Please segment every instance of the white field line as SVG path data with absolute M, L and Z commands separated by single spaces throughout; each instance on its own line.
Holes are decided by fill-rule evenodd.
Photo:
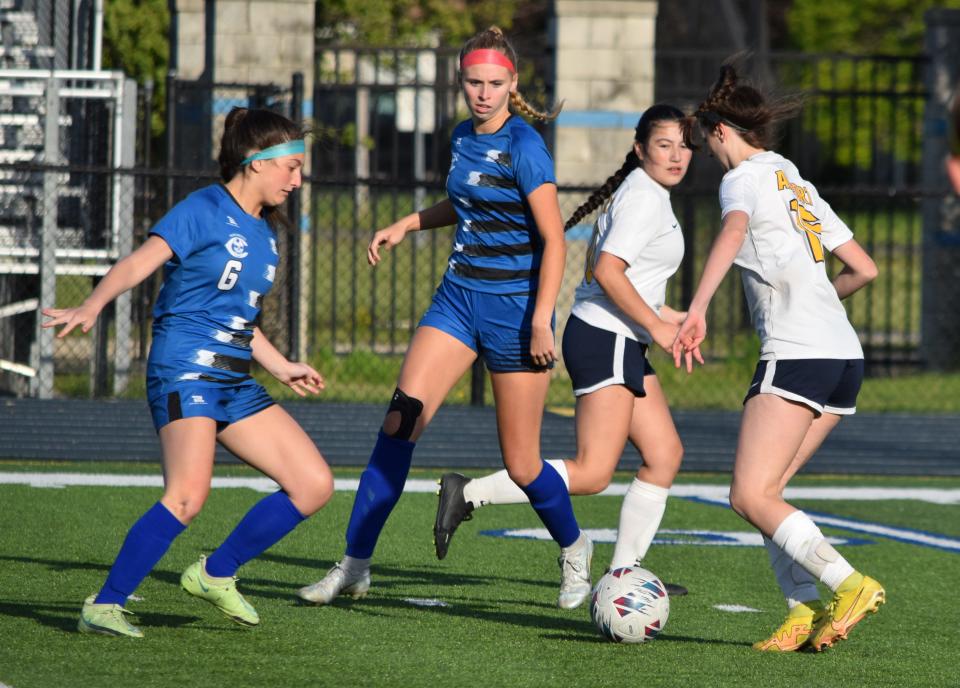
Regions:
M 960 489 L 879 487 L 797 487 L 787 489 L 784 496 L 788 499 L 854 501 L 911 500 L 945 505 L 960 504 Z M 162 487 L 162 475 L 143 475 L 27 472 L 0 472 L 0 484 L 17 484 L 48 488 L 57 488 L 75 486 L 149 487 Z M 669 496 L 701 499 L 713 501 L 728 501 L 729 487 L 724 485 L 690 483 L 673 485 Z M 247 488 L 262 492 L 270 492 L 278 489 L 276 482 L 264 477 L 213 477 L 213 488 Z M 414 493 L 428 493 L 437 491 L 436 481 L 426 479 L 411 479 L 406 482 L 404 491 Z M 359 479 L 335 479 L 335 489 L 341 491 L 356 491 Z M 600 495 L 621 496 L 626 493 L 630 483 L 613 483 Z

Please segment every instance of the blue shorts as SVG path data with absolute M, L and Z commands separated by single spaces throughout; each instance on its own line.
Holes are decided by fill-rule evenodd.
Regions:
M 585 395 L 608 386 L 624 385 L 638 397 L 645 397 L 644 376 L 656 374 L 646 357 L 647 346 L 637 341 L 605 329 L 593 326 L 571 314 L 566 324 L 562 345 L 564 363 L 570 376 L 575 396 Z
M 491 372 L 512 372 L 545 370 L 554 366 L 536 366 L 530 354 L 531 326 L 537 294 L 500 295 L 467 289 L 443 279 L 435 294 L 431 305 L 418 325 L 436 328 L 456 338 L 478 354 Z
M 864 361 L 859 359 L 787 359 L 783 360 L 760 360 L 744 403 L 757 394 L 768 393 L 803 404 L 813 409 L 817 416 L 825 412 L 840 415 L 855 414 L 857 397 L 864 377 Z
M 184 418 L 203 417 L 215 419 L 218 432 L 230 424 L 250 416 L 274 404 L 274 402 L 262 385 L 251 379 L 235 385 L 222 385 L 212 386 L 208 383 L 199 383 L 195 381 L 183 381 L 165 386 L 167 391 L 148 398 L 152 416 L 156 431 L 171 422 Z

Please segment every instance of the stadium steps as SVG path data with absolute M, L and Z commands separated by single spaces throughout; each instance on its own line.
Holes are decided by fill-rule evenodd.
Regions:
M 0 401 L 0 459 L 155 461 L 160 457 L 159 446 L 145 402 L 133 400 L 44 400 L 8 398 Z M 861 414 L 840 424 L 805 470 L 812 473 L 901 475 L 960 476 L 960 418 L 954 415 Z M 448 406 L 441 409 L 416 449 L 415 467 L 499 468 L 501 464 L 494 409 Z M 384 405 L 294 402 L 283 405 L 310 435 L 333 466 L 365 466 L 384 412 Z M 686 448 L 683 471 L 730 471 L 737 438 L 739 418 L 738 412 L 680 411 L 673 414 Z M 570 457 L 575 450 L 574 418 L 549 412 L 544 417 L 542 440 L 544 456 L 551 458 Z M 629 446 L 621 459 L 620 469 L 636 469 L 640 456 Z M 236 460 L 220 447 L 216 459 L 225 463 Z

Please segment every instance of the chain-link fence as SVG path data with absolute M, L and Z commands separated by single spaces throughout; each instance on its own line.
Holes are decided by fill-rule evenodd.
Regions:
M 3 145 L 0 149 L 0 389 L 19 395 L 142 395 L 152 305 L 159 285 L 156 275 L 108 310 L 93 333 L 56 340 L 38 330 L 38 308 L 43 305 L 71 306 L 81 303 L 112 263 L 142 241 L 157 218 L 194 188 L 217 181 L 213 159 L 223 117 L 232 105 L 268 106 L 302 118 L 303 95 L 296 82 L 289 86 L 168 82 L 168 136 L 163 146 L 151 142 L 142 124 L 150 120 L 150 97 L 137 98 L 119 74 L 100 82 L 71 72 L 29 76 L 21 70 L 0 79 L 11 86 L 0 94 Z M 406 76 L 387 78 L 382 60 L 359 87 L 346 81 L 319 83 L 313 100 L 315 137 L 309 167 L 313 173 L 289 208 L 293 229 L 281 231 L 282 270 L 266 303 L 263 328 L 283 352 L 308 357 L 329 378 L 325 399 L 380 402 L 391 394 L 407 344 L 447 266 L 453 228 L 411 234 L 375 271 L 366 265 L 366 246 L 373 232 L 406 214 L 444 198 L 449 132 L 460 115 L 456 85 L 444 77 L 450 56 L 440 52 L 431 65 L 416 54 L 404 61 Z M 864 343 L 870 377 L 861 397 L 861 408 L 879 410 L 957 411 L 960 404 L 960 371 L 926 356 L 924 333 L 931 316 L 923 309 L 931 288 L 921 267 L 929 254 L 922 208 L 941 199 L 944 189 L 923 184 L 917 176 L 926 93 L 920 59 L 872 69 L 878 76 L 855 87 L 825 76 L 847 69 L 834 63 L 801 69 L 787 59 L 800 83 L 815 72 L 821 75 L 802 115 L 790 125 L 784 150 L 814 182 L 879 263 L 881 278 L 847 301 L 848 312 Z M 751 374 L 758 350 L 737 278 L 728 278 L 711 306 L 707 366 L 692 376 L 677 372 L 661 353 L 651 357 L 675 408 L 736 408 Z M 699 156 L 686 181 L 673 192 L 674 209 L 685 233 L 686 259 L 668 289 L 668 304 L 681 309 L 688 302 L 718 225 L 717 164 Z M 592 217 L 568 232 L 567 268 L 557 310 L 559 340 L 582 272 Z M 473 371 L 452 393 L 451 402 L 490 401 L 481 371 Z M 882 171 L 844 183 L 843 163 L 853 164 L 864 148 Z M 563 362 L 552 372 L 551 405 L 573 404 Z M 592 189 L 560 187 L 561 211 L 566 218 Z M 886 138 L 896 141 L 894 152 L 884 150 Z M 819 151 L 812 165 L 808 145 Z M 366 70 L 352 62 L 353 75 Z

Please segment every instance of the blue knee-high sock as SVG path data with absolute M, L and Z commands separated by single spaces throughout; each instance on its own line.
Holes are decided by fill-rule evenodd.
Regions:
M 96 598 L 95 603 L 124 605 L 128 597 L 161 559 L 173 541 L 186 528 L 162 503 L 157 502 L 131 527 L 103 586 Z
M 366 468 L 361 477 L 346 534 L 346 555 L 355 558 L 366 559 L 371 557 L 383 526 L 401 495 L 411 463 L 415 442 L 393 438 L 381 431 Z
M 305 518 L 298 510 L 284 491 L 278 491 L 262 499 L 251 508 L 221 545 L 205 562 L 205 568 L 208 575 L 215 577 L 225 577 L 234 576 L 238 568 L 264 551 L 288 534 Z
M 556 542 L 562 547 L 570 547 L 579 537 L 580 529 L 574 515 L 568 490 L 563 480 L 555 468 L 548 463 L 542 461 L 542 470 L 535 480 L 522 489 L 528 497 L 532 506 Z

